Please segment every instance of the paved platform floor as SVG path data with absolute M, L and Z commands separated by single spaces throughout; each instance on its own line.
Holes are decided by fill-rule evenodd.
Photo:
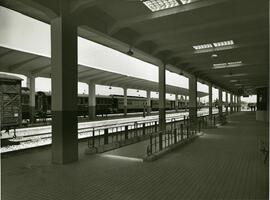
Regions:
M 44 199 L 53 200 L 57 199 L 61 200 L 108 199 L 133 199 L 137 200 L 146 199 L 160 200 L 170 199 L 263 199 L 268 199 L 269 184 L 268 171 L 269 164 L 264 165 L 262 155 L 258 148 L 261 139 L 268 142 L 268 124 L 255 121 L 255 113 L 249 112 L 235 113 L 229 118 L 230 123 L 217 129 L 206 130 L 204 135 L 200 137 L 190 144 L 177 150 L 154 162 L 146 163 L 135 160 L 112 158 L 99 155 L 90 156 L 81 153 L 79 162 L 66 165 L 50 165 L 50 150 L 45 149 L 16 155 L 2 159 L 1 180 L 2 178 L 1 193 L 2 200 L 40 200 Z

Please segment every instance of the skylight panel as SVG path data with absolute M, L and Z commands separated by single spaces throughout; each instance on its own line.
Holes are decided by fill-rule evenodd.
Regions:
M 180 0 L 182 4 L 186 4 L 191 3 L 191 0 Z
M 221 47 L 225 46 L 234 45 L 234 41 L 232 40 L 228 40 L 230 41 L 224 41 L 213 43 L 214 47 Z
M 145 0 L 147 1 L 140 0 L 144 2 L 142 3 L 147 6 L 152 12 L 154 12 L 166 9 L 172 8 L 180 5 L 179 4 L 177 1 L 178 0 Z

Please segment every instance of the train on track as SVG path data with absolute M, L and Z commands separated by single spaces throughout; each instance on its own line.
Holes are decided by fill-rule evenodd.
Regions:
M 124 97 L 120 95 L 108 95 L 110 96 L 96 95 L 96 115 L 102 115 L 118 113 L 124 113 Z M 39 92 L 41 91 L 35 93 L 35 112 L 36 118 L 45 118 L 43 116 L 50 117 L 51 113 L 51 92 Z M 147 109 L 146 104 L 147 106 L 147 100 L 145 97 L 141 97 L 127 96 L 127 112 L 141 112 Z M 22 119 L 29 119 L 30 115 L 29 98 L 29 88 L 22 88 L 21 94 L 22 110 Z M 78 94 L 78 107 L 77 111 L 79 116 L 88 116 L 88 94 Z M 158 99 L 151 99 L 151 111 L 158 111 L 159 103 Z M 166 110 L 171 110 L 175 109 L 175 101 L 171 100 L 166 100 Z M 181 109 L 185 108 L 189 102 L 181 101 L 179 100 L 178 104 L 178 108 Z
M 0 74 L 0 126 L 0 130 L 4 130 L 8 131 L 13 128 L 14 129 L 21 124 L 21 83 L 22 79 L 18 78 L 18 77 L 5 74 Z

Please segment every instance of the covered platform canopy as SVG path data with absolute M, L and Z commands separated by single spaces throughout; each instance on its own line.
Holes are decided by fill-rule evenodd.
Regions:
M 240 0 L 174 0 L 164 6 L 159 7 L 153 3 L 151 11 L 148 7 L 155 0 L 69 0 L 70 8 L 69 14 L 78 26 L 78 35 L 125 53 L 130 52 L 135 57 L 158 66 L 166 62 L 166 68 L 177 73 L 192 74 L 201 80 L 206 81 L 235 94 L 242 94 L 249 91 L 254 94 L 257 87 L 263 87 L 268 85 L 268 75 L 269 55 L 268 51 L 269 43 L 269 8 L 268 1 Z M 46 1 L 36 0 L 13 0 L 11 1 L 2 1 L 0 5 L 4 6 L 49 24 L 51 20 L 59 16 L 61 12 L 60 6 L 62 1 L 50 0 Z M 228 63 L 235 63 L 229 67 Z
M 12 73 L 22 74 L 29 77 L 29 76 L 49 78 L 51 77 L 51 58 L 43 56 L 3 47 L 0 47 L 0 71 Z M 82 82 L 87 83 L 91 82 L 95 84 L 105 85 L 119 87 L 123 87 L 133 89 L 156 91 L 158 92 L 158 83 L 153 81 L 142 79 L 121 74 L 113 72 L 103 70 L 79 64 L 78 67 L 78 81 Z M 166 85 L 166 91 L 169 93 L 188 96 L 188 89 L 176 86 Z M 198 91 L 197 94 L 198 97 L 202 97 L 208 95 L 207 93 Z
M 239 110 L 240 95 L 250 92 L 254 94 L 258 88 L 262 88 L 260 98 L 266 99 L 260 109 L 266 109 L 269 74 L 269 22 L 268 1 L 240 0 L 50 0 L 46 1 L 38 0 L 11 0 L 9 1 L 1 1 L 1 5 L 49 24 L 51 28 L 51 56 L 52 102 L 52 160 L 56 163 L 66 163 L 78 160 L 77 125 L 77 82 L 89 79 L 89 91 L 94 93 L 95 87 L 90 84 L 91 78 L 99 80 L 99 84 L 109 84 L 126 85 L 126 81 L 129 77 L 110 74 L 105 78 L 99 72 L 94 70 L 86 72 L 87 68 L 80 66 L 78 71 L 78 36 L 93 41 L 155 65 L 159 68 L 158 90 L 159 94 L 159 148 L 162 149 L 162 138 L 166 130 L 166 93 L 170 90 L 166 86 L 166 69 L 185 76 L 189 77 L 189 119 L 192 128 L 197 126 L 197 81 L 206 82 L 209 87 L 209 116 L 212 117 L 212 85 L 219 88 L 219 114 L 222 119 L 222 91 L 226 91 L 226 103 L 228 103 L 228 93 L 230 93 L 231 111 L 233 106 Z M 40 65 L 46 69 L 36 72 L 42 74 L 49 70 L 49 59 L 43 59 L 39 56 L 29 55 L 28 59 L 16 60 L 13 66 L 3 64 L 9 72 L 19 72 L 24 63 L 45 61 Z M 135 83 L 132 78 L 130 85 L 142 86 L 139 80 Z

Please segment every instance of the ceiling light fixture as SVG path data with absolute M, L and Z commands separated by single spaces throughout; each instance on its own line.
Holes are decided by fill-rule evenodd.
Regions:
M 238 67 L 242 66 L 242 61 L 235 61 L 237 62 L 233 62 L 223 63 L 213 64 L 212 70 L 213 69 L 220 69 L 229 68 Z
M 217 54 L 213 54 L 212 53 L 211 58 L 213 58 L 213 59 L 218 57 L 218 55 Z
M 234 41 L 232 40 L 227 40 L 229 41 L 225 41 L 210 43 L 200 45 L 196 45 L 192 47 L 196 50 L 208 49 L 213 48 L 217 48 L 224 47 L 229 46 L 227 47 L 234 45 Z
M 205 44 L 193 46 L 193 47 L 195 50 L 199 50 L 204 49 L 213 48 L 212 44 L 208 43 L 209 44 Z
M 229 41 L 225 41 L 217 42 L 213 43 L 214 47 L 220 47 L 225 46 L 234 45 L 234 41 L 232 40 L 227 40 Z

